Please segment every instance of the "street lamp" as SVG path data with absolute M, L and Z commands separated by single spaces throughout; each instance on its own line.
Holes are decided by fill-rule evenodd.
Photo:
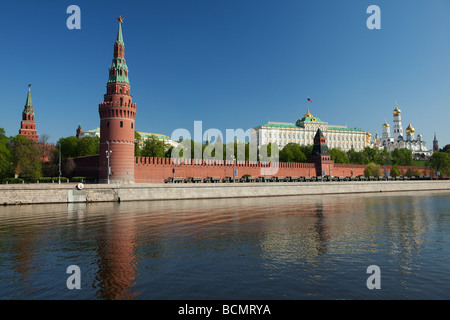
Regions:
M 236 158 L 237 157 L 233 156 L 233 183 L 235 183 L 235 164 Z
M 59 147 L 59 173 L 58 184 L 61 184 L 61 174 L 62 176 L 61 169 L 61 144 Z
M 107 168 L 108 184 L 110 184 L 110 156 L 112 152 L 112 151 L 109 150 L 109 141 L 106 141 L 106 142 L 108 146 L 108 150 L 106 151 L 107 161 Z

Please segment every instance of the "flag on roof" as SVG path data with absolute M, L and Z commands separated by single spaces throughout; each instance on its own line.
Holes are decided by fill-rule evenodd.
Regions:
M 308 96 L 307 101 L 312 102 L 312 101 Z

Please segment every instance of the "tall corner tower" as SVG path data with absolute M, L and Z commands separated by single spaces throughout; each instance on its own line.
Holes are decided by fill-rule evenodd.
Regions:
M 100 145 L 99 168 L 99 180 L 104 183 L 109 181 L 123 183 L 134 183 L 134 149 L 135 131 L 136 105 L 132 103 L 132 97 L 130 94 L 130 85 L 128 77 L 128 69 L 125 60 L 125 46 L 123 41 L 122 28 L 123 18 L 119 16 L 118 21 L 119 23 L 117 36 L 114 46 L 114 56 L 111 67 L 109 70 L 109 77 L 107 85 L 107 91 L 104 97 L 104 102 L 99 104 L 100 126 Z
M 28 92 L 24 109 L 22 115 L 21 127 L 19 131 L 19 134 L 24 136 L 33 141 L 37 143 L 39 139 L 39 135 L 37 135 L 35 117 L 32 100 L 31 95 L 31 83 L 28 86 Z
M 396 107 L 393 112 L 393 120 L 394 124 L 393 129 L 393 137 L 396 142 L 401 135 L 403 138 L 403 130 L 401 120 L 401 111 L 398 107 L 397 101 L 396 103 Z

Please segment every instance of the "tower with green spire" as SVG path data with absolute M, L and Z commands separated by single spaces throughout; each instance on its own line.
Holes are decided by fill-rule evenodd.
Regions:
M 125 60 L 125 47 L 122 32 L 123 17 L 118 17 L 119 22 L 117 36 L 114 45 L 114 55 L 112 64 L 109 70 L 109 75 L 103 102 L 99 104 L 100 126 L 100 145 L 99 168 L 99 181 L 104 182 L 110 181 L 117 182 L 125 182 L 134 183 L 134 159 L 135 121 L 137 106 L 132 103 L 132 97 L 130 93 L 130 83 L 128 77 L 128 69 Z
M 28 86 L 28 92 L 24 109 L 22 115 L 21 127 L 18 134 L 22 135 L 35 142 L 38 142 L 39 138 L 37 134 L 36 127 L 35 117 L 32 100 L 31 95 L 31 83 Z

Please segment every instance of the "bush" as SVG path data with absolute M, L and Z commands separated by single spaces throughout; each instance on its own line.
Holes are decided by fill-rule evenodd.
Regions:
M 390 173 L 391 176 L 394 177 L 400 176 L 400 171 L 398 167 L 399 166 L 393 166 Z
M 3 183 L 14 184 L 20 184 L 24 183 L 24 179 L 18 178 L 7 178 L 3 180 Z
M 381 175 L 381 169 L 379 165 L 372 162 L 366 166 L 366 167 L 364 171 L 364 176 L 367 177 L 374 176 L 372 177 L 377 177 Z

